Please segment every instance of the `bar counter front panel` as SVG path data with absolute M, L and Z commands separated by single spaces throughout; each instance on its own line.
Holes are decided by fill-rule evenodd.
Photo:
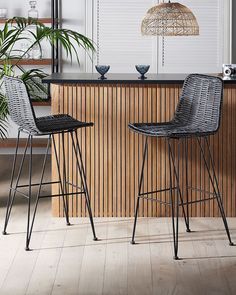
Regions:
M 127 126 L 129 122 L 162 122 L 170 120 L 174 113 L 181 91 L 184 75 L 150 75 L 148 80 L 142 81 L 138 80 L 136 75 L 110 75 L 107 80 L 101 81 L 96 74 L 89 75 L 55 74 L 46 79 L 46 83 L 51 83 L 52 105 L 52 112 L 68 114 L 80 120 L 94 123 L 94 127 L 78 130 L 87 177 L 94 217 L 128 217 L 133 216 L 138 190 L 138 181 L 140 172 L 144 142 L 144 137 L 129 130 Z M 224 84 L 223 112 L 220 131 L 214 136 L 209 137 L 221 190 L 223 194 L 223 200 L 227 216 L 236 216 L 236 206 L 235 202 L 236 194 L 235 179 L 236 173 L 236 81 L 227 80 Z M 144 183 L 143 190 L 148 191 L 168 187 L 169 183 L 168 156 L 166 143 L 163 139 L 149 138 L 148 155 L 144 173 Z M 195 139 L 189 139 L 188 146 L 188 174 L 190 186 L 213 192 L 206 172 Z M 147 216 L 151 217 L 170 216 L 170 208 L 165 205 L 152 201 L 140 200 L 139 216 Z M 206 202 L 191 204 L 190 209 L 191 216 L 197 216 L 208 217 L 219 216 L 217 205 L 214 200 Z M 67 171 L 69 181 L 80 185 L 79 175 L 76 166 L 76 162 L 72 155 L 72 142 L 68 135 L 66 139 Z M 69 196 L 70 215 L 74 217 L 82 217 L 87 216 L 84 196 Z M 54 198 L 52 206 L 54 216 L 63 216 L 62 200 Z M 183 150 L 180 150 L 180 166 L 181 184 L 185 183 L 185 173 L 183 157 Z M 190 200 L 194 201 L 209 196 L 197 191 L 190 190 Z M 169 192 L 165 192 L 149 196 L 164 201 L 169 201 Z M 58 179 L 54 155 L 52 155 L 52 179 Z M 59 186 L 53 185 L 53 192 L 58 194 Z M 60 141 L 57 136 L 56 143 L 62 149 Z M 71 192 L 75 192 L 74 188 L 69 187 Z M 183 184 L 183 194 L 186 195 Z

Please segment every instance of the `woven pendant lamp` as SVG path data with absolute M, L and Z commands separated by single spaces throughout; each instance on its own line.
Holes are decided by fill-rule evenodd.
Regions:
M 190 36 L 199 35 L 199 26 L 196 18 L 192 12 L 189 8 L 179 3 L 171 3 L 170 1 L 167 3 L 162 3 L 157 5 L 153 7 L 148 10 L 146 15 L 142 22 L 141 30 L 143 35 L 168 36 Z

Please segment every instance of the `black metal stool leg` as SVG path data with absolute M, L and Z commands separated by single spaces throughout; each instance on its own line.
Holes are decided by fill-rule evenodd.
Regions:
M 6 213 L 4 227 L 3 234 L 5 235 L 8 233 L 6 232 L 7 226 L 9 221 L 12 208 L 15 198 L 16 194 L 16 190 L 15 189 L 17 188 L 20 178 L 24 162 L 27 149 L 29 140 L 29 136 L 28 138 L 23 155 L 22 156 L 21 162 L 16 180 L 14 188 L 13 187 L 13 183 L 16 166 L 16 161 L 18 152 L 20 135 L 20 131 L 19 129 L 18 134 L 16 148 L 14 157 L 12 170 L 10 186 Z
M 186 230 L 188 232 L 190 232 L 188 219 L 187 218 L 185 210 L 183 203 L 183 199 L 182 194 L 180 187 L 179 169 L 180 153 L 180 145 L 181 141 L 179 139 L 178 141 L 178 148 L 177 167 L 179 168 L 176 168 L 175 161 L 174 153 L 173 152 L 170 145 L 170 153 L 173 164 L 173 170 L 174 174 L 177 184 L 177 191 L 179 198 L 180 204 L 182 208 L 183 212 L 184 220 L 185 220 Z M 170 139 L 168 139 L 168 144 L 170 144 Z
M 46 150 L 43 163 L 41 175 L 40 179 L 39 186 L 35 202 L 34 209 L 32 217 L 32 219 L 29 231 L 27 240 L 28 242 L 28 246 L 26 250 L 28 251 L 29 250 L 29 246 L 31 238 L 36 213 L 39 201 L 42 185 L 47 160 L 48 152 L 49 152 L 50 142 L 51 136 L 49 136 Z
M 135 237 L 136 227 L 138 215 L 139 206 L 140 202 L 140 196 L 142 187 L 143 179 L 144 169 L 145 161 L 147 153 L 148 145 L 148 139 L 146 136 L 144 148 L 143 159 L 142 164 L 140 177 L 139 184 L 138 196 L 137 201 L 135 213 L 135 216 L 133 230 L 131 244 L 135 244 Z
M 10 187 L 8 199 L 6 213 L 5 217 L 5 221 L 4 225 L 3 234 L 6 235 L 6 230 L 10 215 L 12 206 L 14 201 L 14 198 L 12 198 L 12 188 L 14 176 L 15 172 L 16 162 L 18 151 L 19 144 L 20 130 L 18 130 L 18 135 L 16 144 L 16 148 L 14 156 L 12 169 L 11 176 Z
M 66 218 L 67 225 L 70 225 L 69 221 L 68 212 L 68 208 L 66 207 L 65 194 L 64 190 L 63 181 L 61 174 L 59 161 L 57 149 L 56 147 L 54 135 L 52 133 L 52 139 L 53 145 L 55 156 L 56 163 L 58 172 L 59 181 L 62 194 L 63 206 L 64 213 Z
M 190 225 L 189 214 L 189 191 L 188 186 L 189 188 L 188 181 L 188 150 L 188 145 L 187 138 L 185 138 L 184 141 L 184 146 L 185 162 L 185 177 L 186 193 L 186 217 L 188 226 L 186 230 L 187 232 L 191 232 L 189 225 Z
M 32 195 L 31 197 L 32 186 L 31 188 L 32 180 L 32 135 L 29 135 L 29 179 L 28 196 L 28 205 L 27 222 L 27 229 L 26 242 L 26 246 L 25 250 L 27 251 L 29 250 L 30 234 L 30 216 L 31 200 Z
M 67 223 L 68 227 L 70 225 L 69 218 L 69 206 L 67 190 L 67 179 L 66 168 L 65 151 L 65 142 L 64 138 L 65 134 L 63 132 L 62 134 L 62 143 L 63 165 L 63 184 L 65 195 L 66 196 L 63 196 L 65 206 L 66 218 Z
M 173 154 L 171 147 L 170 139 L 167 139 L 168 143 L 169 164 L 170 176 L 170 199 L 172 215 L 172 226 L 173 232 L 174 252 L 174 259 L 177 260 L 179 259 L 178 254 L 178 240 L 179 220 L 179 201 L 180 193 L 179 189 L 178 189 L 176 201 L 175 202 L 173 194 L 172 175 L 172 164 L 174 168 L 174 170 L 176 170 L 175 166 L 175 162 Z
M 76 140 L 76 145 L 73 136 L 73 132 L 70 132 L 72 141 L 73 147 L 75 153 L 77 164 L 81 178 L 83 190 L 85 195 L 86 204 L 89 215 L 91 225 L 94 239 L 94 241 L 98 240 L 96 236 L 95 228 L 94 224 L 92 211 L 91 206 L 89 193 L 87 185 L 85 169 L 83 164 L 82 155 L 80 147 L 78 138 L 77 131 L 74 131 L 75 136 Z
M 234 244 L 231 239 L 230 233 L 227 221 L 226 216 L 224 209 L 222 198 L 220 192 L 218 181 L 215 171 L 215 166 L 213 158 L 211 154 L 209 143 L 207 138 L 205 137 L 204 139 L 207 145 L 210 161 L 212 167 L 213 177 L 212 177 L 209 164 L 207 162 L 204 150 L 203 150 L 201 142 L 199 137 L 198 136 L 197 140 L 203 157 L 204 163 L 207 169 L 207 171 L 209 175 L 210 181 L 212 185 L 216 198 L 221 215 L 224 225 L 229 242 L 230 247 L 231 246 L 235 245 Z

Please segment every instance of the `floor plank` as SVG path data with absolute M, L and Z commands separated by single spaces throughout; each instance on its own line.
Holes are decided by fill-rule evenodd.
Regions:
M 30 279 L 28 288 L 26 294 L 31 295 L 37 294 L 42 295 L 51 294 L 53 287 L 63 247 L 67 229 L 66 230 L 65 219 L 54 218 L 50 223 L 41 247 L 32 251 L 39 251 L 36 263 Z
M 176 287 L 176 279 L 175 264 L 172 259 L 173 255 L 172 242 L 172 235 L 169 231 L 168 222 L 165 218 L 155 219 L 157 218 L 149 219 L 148 226 L 149 226 L 150 246 L 150 250 L 152 270 L 153 295 L 169 294 L 173 294 Z
M 228 244 L 226 236 L 224 230 L 217 231 L 217 223 L 218 219 L 214 220 L 213 224 L 216 226 L 212 227 L 211 219 L 206 218 L 204 219 L 196 219 L 194 225 L 194 229 L 197 231 L 193 234 L 195 235 L 193 246 L 194 244 L 195 259 L 197 259 L 200 271 L 201 278 L 200 280 L 205 294 L 230 294 L 230 291 L 228 285 L 221 268 L 221 257 L 217 251 L 216 244 L 219 240 L 223 238 L 225 243 Z M 229 249 L 225 249 L 228 253 Z M 188 259 L 193 259 L 192 257 Z
M 94 220 L 99 241 L 94 242 L 90 224 L 87 218 L 75 218 L 71 220 L 73 225 L 67 228 L 64 219 L 51 217 L 51 211 L 50 201 L 43 202 L 39 207 L 31 243 L 32 251 L 28 252 L 24 250 L 25 243 L 26 209 L 25 203 L 17 203 L 12 212 L 8 230 L 10 234 L 6 236 L 0 236 L 0 295 L 22 295 L 26 294 L 55 295 L 65 294 L 72 295 L 76 294 L 83 295 L 130 295 L 189 294 L 193 295 L 236 294 L 236 247 L 230 247 L 224 229 L 221 218 L 191 218 L 191 233 L 186 233 L 183 220 L 180 221 L 179 236 L 179 255 L 182 259 L 178 261 L 173 261 L 173 244 L 171 219 L 167 218 L 139 218 L 137 228 L 136 245 L 131 245 L 130 241 L 133 224 L 133 218 L 98 218 Z M 236 241 L 236 219 L 230 217 L 229 222 L 233 240 Z M 3 224 L 5 208 L 0 207 L 0 223 Z
M 31 277 L 32 272 L 34 268 L 39 252 L 38 250 L 26 252 L 24 249 L 25 247 L 25 237 L 27 233 L 23 232 L 18 233 L 14 233 L 10 235 L 13 239 L 18 241 L 18 238 L 15 238 L 15 236 L 19 236 L 20 244 L 16 243 L 16 247 L 18 245 L 15 255 L 1 289 L 3 294 L 13 294 L 18 295 L 25 294 Z M 49 206 L 43 206 L 43 208 L 39 209 L 38 215 L 35 223 L 34 230 L 34 234 L 31 243 L 32 248 L 41 247 L 48 225 L 50 218 L 48 214 L 45 215 L 45 209 Z M 26 217 L 24 221 L 19 223 L 24 227 L 21 228 L 25 229 Z M 12 240 L 8 240 L 9 245 L 14 244 Z M 17 285 L 17 290 L 14 289 Z M 16 222 L 10 222 L 14 224 Z M 4 241 L 8 241 L 5 238 Z M 6 254 L 5 250 L 3 253 Z M 5 260 L 5 258 L 0 261 Z
M 137 289 L 139 293 L 144 295 L 148 295 L 152 294 L 152 283 L 151 262 L 149 240 L 149 234 L 148 223 L 146 218 L 140 218 L 139 221 L 136 232 L 136 245 L 128 244 L 128 295 L 137 295 Z M 129 232 L 132 233 L 131 226 Z
M 106 250 L 107 228 L 107 224 L 106 219 L 100 219 L 100 221 L 95 223 L 96 227 L 97 236 L 99 240 L 94 242 L 93 239 L 91 228 L 89 228 L 86 240 L 84 253 L 79 281 L 78 294 L 90 295 L 97 294 L 101 295 L 103 288 L 103 281 L 105 264 Z
M 88 229 L 88 220 L 84 219 L 78 223 L 78 220 L 72 219 L 69 221 L 73 224 L 67 230 L 65 241 L 62 251 L 54 284 L 52 294 L 55 295 L 62 295 L 67 294 L 69 295 L 78 294 L 79 280 L 81 268 L 85 245 Z
M 113 222 L 109 222 L 108 227 L 107 239 L 106 250 L 106 257 L 104 278 L 103 295 L 120 295 L 127 294 L 128 274 L 128 267 L 127 263 L 128 259 L 128 224 L 128 220 L 124 219 L 117 220 Z
M 190 294 L 193 295 L 204 294 L 204 289 L 200 283 L 198 282 L 202 280 L 201 276 L 200 271 L 198 263 L 196 259 L 187 259 L 188 257 L 193 258 L 195 253 L 193 243 L 194 243 L 193 238 L 193 232 L 189 232 L 191 233 L 186 232 L 186 228 L 184 219 L 180 219 L 179 226 L 179 255 L 180 260 L 175 261 L 174 265 L 175 269 L 176 277 L 176 286 L 175 290 L 173 294 L 177 294 L 186 295 Z M 172 229 L 170 223 L 168 222 L 170 233 Z M 172 251 L 173 253 L 173 248 Z

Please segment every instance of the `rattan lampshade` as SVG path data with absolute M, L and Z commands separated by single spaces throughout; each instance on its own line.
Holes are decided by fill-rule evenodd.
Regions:
M 171 3 L 169 0 L 169 3 L 162 3 L 155 6 L 149 9 L 145 17 L 142 22 L 141 30 L 143 35 L 168 36 L 186 36 L 199 35 L 199 26 L 196 18 L 192 12 L 189 8 L 179 3 Z

